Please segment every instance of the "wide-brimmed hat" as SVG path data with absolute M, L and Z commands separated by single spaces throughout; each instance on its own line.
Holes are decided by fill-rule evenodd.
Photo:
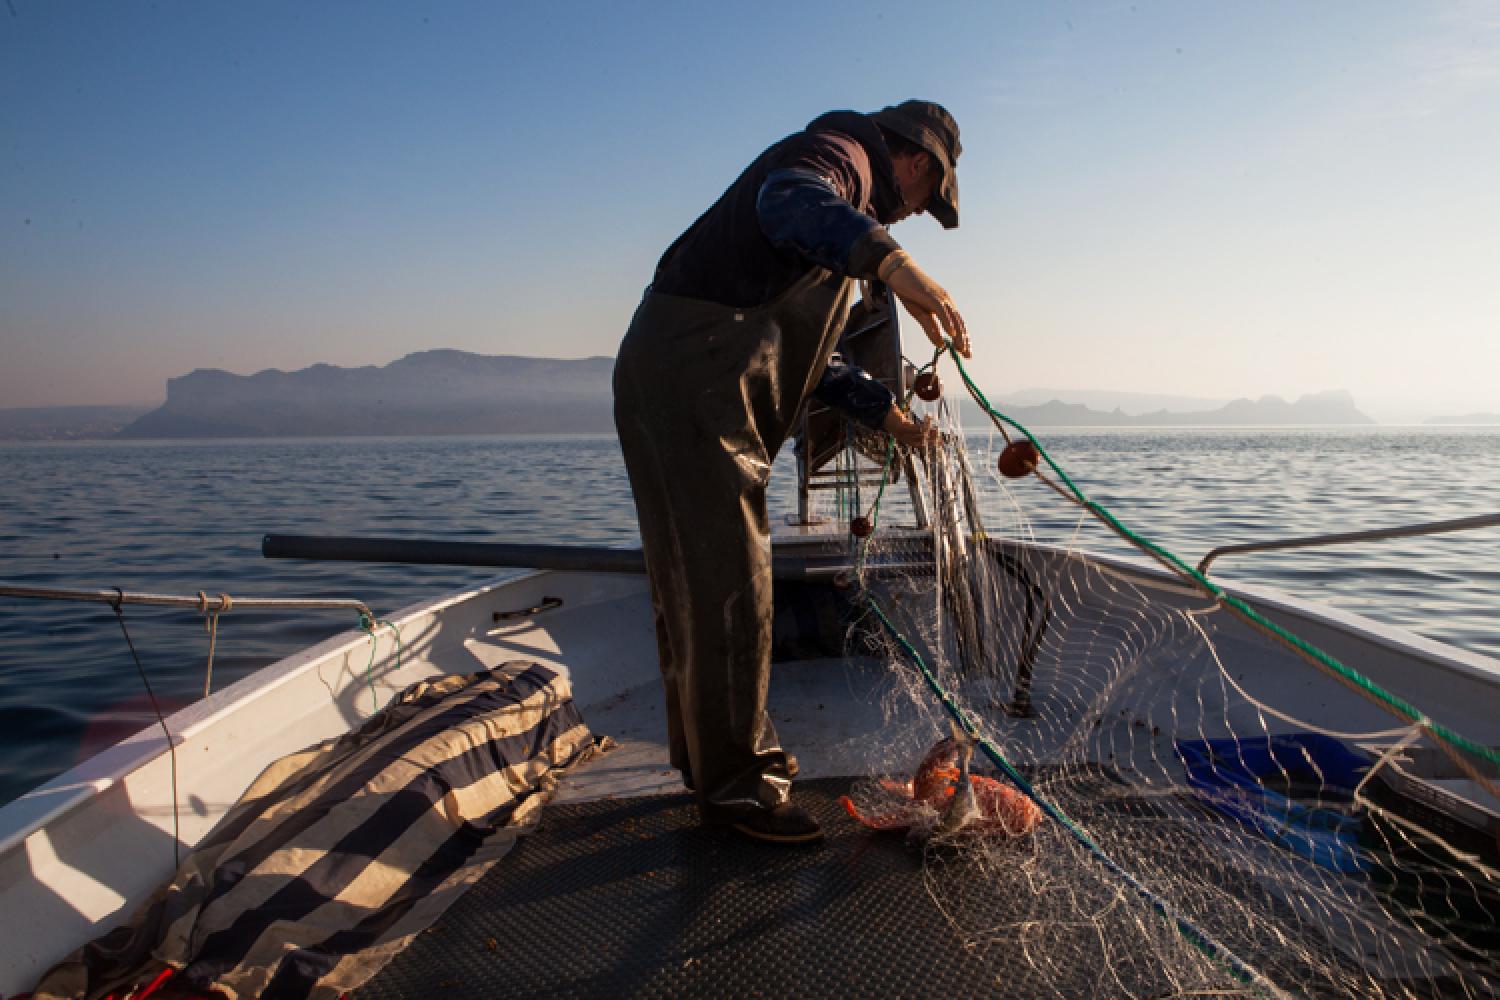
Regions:
M 942 178 L 926 209 L 945 229 L 957 228 L 959 200 L 956 176 L 956 162 L 961 152 L 958 126 L 950 113 L 937 103 L 919 100 L 909 100 L 899 104 L 885 108 L 871 115 L 875 122 L 890 132 L 914 143 L 930 153 L 937 160 L 942 172 Z

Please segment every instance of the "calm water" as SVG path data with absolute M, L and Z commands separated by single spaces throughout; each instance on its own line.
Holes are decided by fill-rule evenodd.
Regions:
M 267 561 L 258 552 L 263 533 L 354 534 L 477 540 L 636 545 L 634 510 L 614 438 L 496 438 L 477 438 L 0 445 L 0 578 L 9 582 L 182 593 L 229 591 L 232 595 L 357 597 L 381 614 L 494 574 L 484 570 Z M 1500 430 L 1240 430 L 1039 431 L 1041 440 L 1081 487 L 1132 527 L 1192 560 L 1219 544 L 1500 512 Z M 114 615 L 104 606 L 0 599 L 0 803 L 53 776 L 152 718 Z M 1224 579 L 1262 582 L 1489 655 L 1500 656 L 1500 528 L 1348 548 L 1228 558 L 1215 568 Z M 165 708 L 180 706 L 200 692 L 207 645 L 201 618 L 193 613 L 127 607 L 129 630 Z M 356 623 L 343 612 L 290 614 L 231 613 L 220 620 L 215 687 Z M 1028 480 L 1015 493 L 1045 540 L 1064 540 L 1077 522 L 1047 490 Z M 794 474 L 783 459 L 771 499 L 775 519 L 794 509 Z M 987 483 L 998 532 L 1012 504 Z M 1092 528 L 1080 538 L 1089 547 L 1107 547 L 1106 535 Z M 981 459 L 989 447 L 982 434 L 972 441 Z

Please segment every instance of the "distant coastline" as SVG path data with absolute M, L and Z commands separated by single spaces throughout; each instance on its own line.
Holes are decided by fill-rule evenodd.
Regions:
M 1290 403 L 1278 396 L 1264 396 L 1257 400 L 1236 399 L 1214 409 L 1176 412 L 1163 409 L 1139 414 L 1127 414 L 1120 408 L 1103 411 L 1081 404 L 1053 400 L 1039 405 L 1006 407 L 1002 400 L 998 405 L 1002 412 L 1026 426 L 1072 427 L 1246 427 L 1322 425 L 1333 426 L 1373 426 L 1377 422 L 1359 410 L 1349 393 L 1337 390 L 1302 397 Z M 967 427 L 987 425 L 990 421 L 977 404 L 969 400 L 961 400 L 962 423 Z
M 412 354 L 386 365 L 349 368 L 320 364 L 288 373 L 273 369 L 246 376 L 218 370 L 200 370 L 168 380 L 166 401 L 160 406 L 83 406 L 0 409 L 0 440 L 45 440 L 412 436 L 612 433 L 612 358 L 561 359 L 483 355 L 453 350 L 431 350 Z M 1275 396 L 1224 402 L 1124 392 L 1057 392 L 1032 388 L 995 401 L 1003 412 L 1029 427 L 1224 427 L 1377 426 L 1346 391 L 1338 390 L 1308 395 L 1291 402 Z M 1431 417 L 1425 425 L 1500 425 L 1500 413 Z M 958 400 L 964 426 L 985 427 L 990 422 L 971 400 Z
M 35 407 L 0 409 L 0 440 L 19 441 L 53 441 L 106 439 L 113 437 L 154 408 L 149 405 L 142 404 L 130 406 L 79 406 Z
M 531 434 L 597 432 L 612 429 L 611 357 L 595 357 L 575 360 L 482 355 L 452 350 L 431 350 L 412 354 L 384 366 L 349 368 L 320 364 L 292 372 L 269 370 L 246 376 L 218 370 L 201 370 L 168 380 L 166 403 L 122 429 L 118 436 L 128 438 L 320 437 L 465 435 L 503 433 Z
M 1493 413 L 1485 412 L 1454 416 L 1433 417 L 1424 422 L 1428 425 L 1436 425 L 1453 426 L 1457 425 L 1476 426 L 1500 426 L 1500 413 Z

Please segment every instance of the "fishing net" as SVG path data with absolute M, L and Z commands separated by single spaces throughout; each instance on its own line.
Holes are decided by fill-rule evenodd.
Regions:
M 823 502 L 831 517 L 866 517 L 876 530 L 850 542 L 856 572 L 840 581 L 856 610 L 847 635 L 848 653 L 883 664 L 884 729 L 860 753 L 875 764 L 847 801 L 852 814 L 922 854 L 927 888 L 967 946 L 993 964 L 998 993 L 1020 996 L 1493 996 L 1500 985 L 1500 883 L 1497 860 L 1494 750 L 1440 724 L 1464 720 L 1462 687 L 1431 702 L 1419 672 L 1335 659 L 1139 536 L 1082 494 L 1044 451 L 1028 452 L 1029 433 L 996 413 L 989 438 L 965 436 L 947 402 L 926 407 L 940 422 L 942 445 L 913 456 L 855 437 L 842 460 L 848 486 Z M 1023 821 L 934 836 L 954 789 L 951 751 L 936 772 L 921 762 L 956 722 L 975 740 L 974 773 L 1028 802 Z

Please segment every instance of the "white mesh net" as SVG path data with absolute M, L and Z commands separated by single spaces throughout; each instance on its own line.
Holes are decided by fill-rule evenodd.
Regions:
M 863 748 L 876 765 L 849 798 L 851 813 L 922 851 L 929 892 L 964 940 L 994 963 L 997 991 L 1016 996 L 1492 996 L 1500 983 L 1500 906 L 1491 733 L 1470 731 L 1479 749 L 1440 736 L 1295 650 L 1183 575 L 1088 553 L 1118 545 L 1121 536 L 1056 482 L 1003 478 L 995 471 L 1003 437 L 973 451 L 946 407 L 940 406 L 943 445 L 913 464 L 921 491 L 913 501 L 905 476 L 878 493 L 852 487 L 827 503 L 834 517 L 873 516 L 880 527 L 854 546 L 859 578 L 846 581 L 858 612 L 848 637 L 850 655 L 879 657 L 887 666 L 881 745 Z M 1430 712 L 1495 692 L 1482 677 L 1431 690 L 1414 666 L 1403 675 L 1398 654 L 1323 626 L 1315 638 L 1350 668 Z M 974 761 L 984 822 L 957 836 L 935 836 L 955 788 L 953 744 L 928 752 L 950 729 L 949 716 L 963 716 L 980 739 Z M 850 471 L 879 474 L 887 456 L 865 442 L 841 459 Z M 1032 789 L 1022 792 L 997 757 Z

